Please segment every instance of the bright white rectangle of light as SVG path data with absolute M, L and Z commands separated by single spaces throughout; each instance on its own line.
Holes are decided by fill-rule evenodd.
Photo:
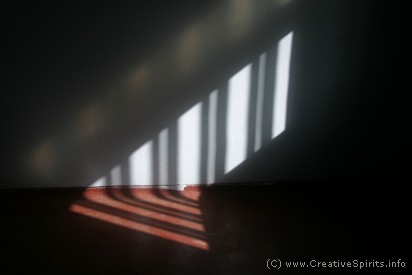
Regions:
M 291 32 L 284 37 L 278 42 L 277 59 L 275 81 L 274 108 L 272 124 L 272 138 L 274 138 L 284 131 L 286 126 L 287 101 L 288 95 L 289 78 L 290 64 L 292 44 L 293 32 Z
M 229 80 L 228 95 L 227 121 L 226 136 L 226 146 L 225 169 L 225 173 L 230 171 L 246 159 L 247 153 L 248 117 L 248 113 L 250 97 L 250 85 L 251 65 L 249 64 L 240 71 Z
M 116 165 L 110 172 L 110 175 L 111 185 L 122 185 L 121 171 L 121 167 L 120 165 Z
M 130 185 L 153 185 L 152 166 L 153 157 L 152 159 L 153 146 L 153 142 L 150 140 L 143 145 L 132 154 L 129 158 L 129 165 L 130 169 L 129 173 L 130 177 Z
M 207 166 L 207 183 L 210 184 L 214 183 L 216 179 L 215 171 L 216 161 L 216 153 L 217 147 L 216 149 L 217 127 L 217 115 L 218 95 L 218 91 L 216 90 L 209 95 L 208 125 L 208 131 Z
M 198 184 L 200 180 L 200 162 L 201 122 L 201 112 L 202 104 L 198 103 L 181 116 L 178 120 L 178 176 L 178 185 L 191 184 Z
M 263 53 L 259 58 L 258 81 L 257 91 L 256 114 L 255 135 L 255 139 L 254 150 L 255 152 L 259 150 L 261 148 L 262 144 L 262 134 L 263 120 L 264 86 L 265 75 L 266 57 L 266 53 Z
M 159 137 L 159 185 L 169 185 L 168 176 L 168 129 L 164 129 L 160 132 Z

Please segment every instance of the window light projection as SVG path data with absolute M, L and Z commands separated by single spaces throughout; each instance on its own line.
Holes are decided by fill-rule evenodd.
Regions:
M 107 181 L 106 177 L 100 177 L 100 178 L 96 180 L 91 184 L 90 183 L 90 187 L 100 187 L 107 186 Z
M 251 152 L 255 152 L 261 149 L 264 141 L 263 133 L 266 128 L 269 136 L 273 139 L 286 130 L 286 120 L 290 64 L 292 51 L 293 31 L 284 36 L 270 51 L 259 54 L 255 62 L 257 66 L 247 65 L 240 70 L 227 81 L 227 89 L 217 89 L 212 92 L 203 100 L 194 105 L 177 119 L 177 147 L 174 151 L 170 146 L 170 133 L 169 128 L 163 128 L 153 140 L 148 141 L 128 157 L 130 185 L 153 185 L 155 180 L 152 175 L 156 175 L 156 185 L 170 185 L 170 173 L 177 175 L 177 185 L 213 183 L 220 177 L 229 172 L 247 159 L 248 149 L 248 139 L 251 139 Z M 121 169 L 117 166 L 110 171 L 110 185 L 122 185 Z M 100 178 L 94 182 L 91 186 L 107 186 L 107 180 Z M 223 145 L 219 144 L 218 138 L 224 136 Z M 202 183 L 200 176 L 202 170 L 205 175 Z M 252 86 L 252 74 L 257 85 Z M 177 164 L 171 165 L 170 160 L 177 160 Z M 252 92 L 257 100 L 251 101 Z M 219 164 L 222 168 L 220 174 L 217 171 Z M 153 151 L 155 141 L 157 150 Z M 224 159 L 220 163 L 217 159 Z M 269 100 L 272 104 L 266 104 Z M 205 155 L 202 159 L 202 151 Z
M 290 64 L 292 44 L 293 32 L 291 32 L 281 39 L 278 44 L 277 61 L 276 68 L 274 105 L 272 125 L 272 138 L 274 138 L 284 131 L 286 126 L 287 100 L 288 95 L 289 77 Z
M 177 197 L 165 190 L 158 190 L 159 194 L 155 194 L 153 189 L 131 189 L 126 196 L 120 189 L 111 189 L 109 193 L 96 195 L 93 189 L 87 189 L 83 195 L 85 200 L 81 200 L 71 205 L 70 210 L 73 212 L 135 231 L 186 245 L 203 250 L 210 250 L 205 237 L 205 229 L 202 222 L 201 213 L 198 207 L 197 201 L 200 195 L 200 191 L 196 188 L 185 192 L 185 197 Z
M 143 145 L 132 154 L 129 158 L 129 163 L 130 169 L 129 173 L 130 179 L 130 185 L 153 185 L 152 169 L 153 169 L 152 165 L 153 159 L 152 155 L 153 151 L 153 142 L 150 140 Z
M 84 200 L 71 205 L 71 211 L 136 231 L 204 250 L 209 250 L 198 202 L 201 190 L 183 186 L 193 184 L 214 183 L 245 161 L 249 155 L 262 149 L 267 142 L 286 130 L 286 120 L 289 77 L 293 32 L 290 32 L 278 42 L 276 46 L 261 54 L 251 63 L 242 68 L 222 85 L 186 111 L 170 125 L 157 133 L 152 139 L 144 143 L 127 158 L 127 168 L 119 165 L 113 167 L 106 176 L 96 180 L 91 187 L 103 186 L 136 185 L 150 186 L 157 184 L 163 187 L 175 184 L 182 189 L 172 191 L 167 188 L 148 189 L 108 189 L 106 196 L 97 198 L 86 191 Z M 129 177 L 122 178 L 123 174 Z
M 201 124 L 201 112 L 202 104 L 198 103 L 185 113 L 178 119 L 178 185 L 187 184 L 195 184 L 199 183 L 200 177 L 200 160 Z
M 227 129 L 226 133 L 227 139 L 227 143 L 224 172 L 227 173 L 246 159 L 247 145 L 248 111 L 250 91 L 250 87 L 251 65 L 248 65 L 240 71 L 229 80 L 228 95 L 227 120 Z

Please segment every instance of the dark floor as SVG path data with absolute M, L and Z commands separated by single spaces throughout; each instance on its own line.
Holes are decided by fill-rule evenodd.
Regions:
M 405 183 L 395 184 L 390 182 L 377 184 L 367 183 L 323 182 L 296 182 L 270 185 L 241 185 L 186 188 L 183 192 L 158 189 L 77 189 L 7 190 L 0 191 L 1 221 L 1 274 L 259 274 L 263 273 L 282 274 L 346 274 L 355 272 L 377 274 L 398 274 L 410 272 L 409 239 L 410 202 Z M 386 265 L 390 261 L 398 263 L 407 267 L 331 268 L 286 268 L 286 261 L 304 261 L 313 265 L 319 262 L 355 261 L 372 266 L 378 261 Z M 275 264 L 274 259 L 280 259 L 282 266 L 280 270 L 268 269 L 267 262 Z

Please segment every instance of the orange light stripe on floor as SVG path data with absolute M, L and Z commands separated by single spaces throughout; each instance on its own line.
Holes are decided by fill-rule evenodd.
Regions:
M 103 206 L 111 207 L 115 209 L 124 211 L 129 213 L 143 217 L 152 219 L 167 223 L 173 224 L 201 232 L 204 232 L 204 227 L 202 223 L 190 221 L 183 218 L 180 218 L 164 214 L 154 211 L 145 209 L 123 202 L 124 201 L 114 199 L 106 195 L 102 195 L 98 198 L 89 193 L 88 195 L 86 192 L 85 196 L 90 202 L 94 202 L 99 204 Z M 169 205 L 168 201 L 166 205 Z
M 75 213 L 76 213 L 96 219 L 140 232 L 152 235 L 161 238 L 180 243 L 203 250 L 209 250 L 209 244 L 205 241 L 201 240 L 180 234 L 172 232 L 158 228 L 145 224 L 134 221 L 129 220 L 121 217 L 100 211 L 76 204 L 70 205 L 70 210 Z

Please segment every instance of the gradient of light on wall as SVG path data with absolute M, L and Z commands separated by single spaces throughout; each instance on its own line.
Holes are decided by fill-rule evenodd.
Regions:
M 214 183 L 245 161 L 251 153 L 258 151 L 264 147 L 263 133 L 268 122 L 271 129 L 271 140 L 286 130 L 287 101 L 289 85 L 289 75 L 293 35 L 291 31 L 277 43 L 275 58 L 269 60 L 269 54 L 263 53 L 257 57 L 257 75 L 255 91 L 256 101 L 251 101 L 253 66 L 248 64 L 231 77 L 227 82 L 227 89 L 216 89 L 177 118 L 176 135 L 176 143 L 171 143 L 172 126 L 166 127 L 128 156 L 127 161 L 127 169 L 119 165 L 113 167 L 106 176 L 100 178 L 90 185 L 94 187 L 112 185 L 153 185 L 170 186 L 170 174 L 176 173 L 177 179 L 174 187 L 192 184 Z M 200 195 L 200 190 L 194 199 L 189 202 L 169 193 L 169 190 L 156 189 L 159 194 L 154 194 L 154 189 L 131 191 L 129 197 L 117 191 L 105 197 L 96 198 L 85 192 L 86 203 L 77 202 L 71 205 L 70 211 L 136 231 L 204 250 L 210 249 L 206 240 L 199 206 L 196 201 Z M 273 107 L 269 117 L 265 117 L 266 97 L 273 98 Z M 270 76 L 267 69 L 274 62 L 274 75 Z M 274 81 L 274 88 L 269 90 L 267 77 Z M 130 180 L 126 183 L 122 177 L 127 173 Z M 200 182 L 202 171 L 205 173 L 204 182 Z M 218 173 L 217 165 L 222 165 L 222 172 Z M 254 141 L 250 146 L 247 140 L 252 137 Z M 250 120 L 254 121 L 253 127 L 249 126 Z M 207 147 L 201 145 L 207 139 Z M 186 188 L 179 193 L 184 196 Z M 248 152 L 248 145 L 253 149 Z M 202 159 L 202 152 L 206 155 Z M 170 162 L 176 160 L 176 164 Z
M 173 184 L 179 185 L 198 184 L 211 184 L 219 180 L 216 170 L 218 151 L 223 149 L 225 153 L 223 163 L 223 170 L 224 174 L 228 173 L 248 158 L 247 146 L 249 138 L 253 137 L 252 151 L 256 152 L 262 148 L 268 140 L 263 140 L 264 127 L 271 127 L 271 138 L 273 139 L 286 130 L 287 100 L 288 96 L 290 63 L 292 51 L 293 32 L 290 32 L 275 45 L 276 52 L 275 57 L 269 61 L 267 51 L 257 57 L 256 98 L 254 112 L 250 114 L 251 97 L 252 65 L 248 64 L 232 76 L 227 83 L 227 101 L 223 107 L 225 111 L 225 117 L 218 117 L 219 108 L 223 108 L 219 101 L 219 94 L 225 92 L 218 89 L 210 93 L 207 97 L 190 108 L 177 119 L 177 149 L 176 156 L 171 158 L 170 137 L 170 128 L 163 128 L 153 139 L 146 142 L 128 157 L 130 185 L 158 185 L 167 186 Z M 110 170 L 111 185 L 124 185 L 117 165 Z M 273 109 L 268 112 L 264 112 L 266 98 L 273 98 Z M 201 148 L 203 140 L 207 140 L 205 161 L 201 162 L 202 156 Z M 177 183 L 171 183 L 169 178 L 171 169 L 176 169 Z M 106 186 L 108 182 L 100 178 L 90 186 Z M 218 148 L 218 137 L 223 134 L 225 138 L 224 148 Z M 275 63 L 273 76 L 266 72 L 270 62 Z M 225 120 L 225 126 L 224 133 L 218 131 L 218 124 Z M 272 90 L 268 91 L 268 77 L 274 81 Z M 200 176 L 202 168 L 205 172 L 205 182 L 201 182 Z M 250 128 L 248 124 L 251 117 L 254 122 L 254 127 Z M 157 154 L 155 157 L 154 142 L 157 142 Z M 177 165 L 170 164 L 171 159 L 176 159 Z M 206 123 L 204 128 L 207 132 L 202 132 L 202 123 Z M 157 175 L 157 181 L 155 184 L 153 175 Z M 271 117 L 264 117 L 265 114 L 271 114 Z M 205 107 L 207 112 L 202 112 Z M 207 117 L 202 119 L 202 115 Z

